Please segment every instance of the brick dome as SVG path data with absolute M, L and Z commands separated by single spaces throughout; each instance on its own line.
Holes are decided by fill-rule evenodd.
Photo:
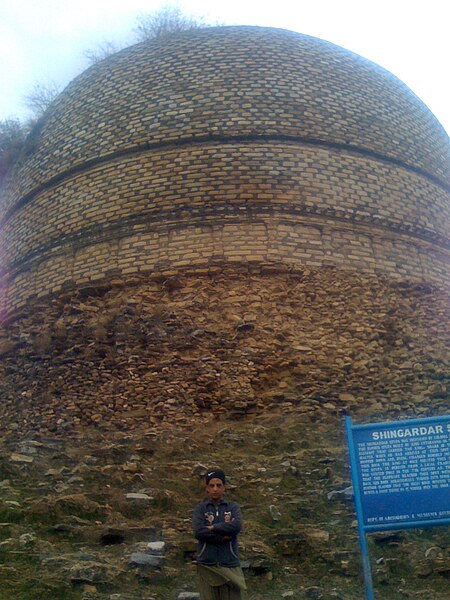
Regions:
M 398 79 L 380 67 L 340 47 L 315 38 L 283 30 L 254 27 L 221 27 L 189 31 L 163 40 L 137 44 L 86 70 L 67 87 L 40 121 L 27 142 L 26 154 L 5 187 L 0 212 L 0 302 L 9 313 L 33 298 L 113 277 L 122 278 L 170 268 L 205 267 L 218 261 L 284 265 L 288 267 L 328 265 L 384 273 L 397 277 L 443 282 L 448 278 L 449 137 L 425 105 Z

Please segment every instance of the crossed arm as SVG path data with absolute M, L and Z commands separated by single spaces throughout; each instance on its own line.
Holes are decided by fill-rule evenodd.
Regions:
M 216 544 L 229 540 L 236 536 L 240 532 L 242 525 L 242 519 L 240 509 L 236 504 L 232 506 L 231 522 L 221 522 L 210 525 L 205 525 L 205 517 L 201 510 L 201 507 L 195 507 L 193 518 L 193 527 L 195 537 L 200 541 Z

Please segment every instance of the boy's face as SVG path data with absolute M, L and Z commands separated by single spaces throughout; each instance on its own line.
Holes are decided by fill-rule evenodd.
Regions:
M 217 502 L 221 500 L 225 492 L 225 486 L 221 479 L 217 478 L 212 478 L 206 485 L 206 491 L 210 498 L 215 502 Z

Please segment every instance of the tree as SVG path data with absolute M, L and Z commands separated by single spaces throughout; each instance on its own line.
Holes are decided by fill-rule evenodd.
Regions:
M 197 18 L 184 14 L 179 7 L 168 4 L 153 12 L 141 14 L 136 20 L 137 24 L 134 30 L 139 41 L 143 41 L 160 38 L 170 34 L 196 28 L 209 27 L 204 23 L 202 18 Z
M 86 51 L 85 56 L 88 60 L 90 64 L 96 64 L 98 63 L 119 51 L 122 48 L 117 44 L 110 41 L 104 41 L 102 44 L 98 45 L 96 49 Z
M 19 158 L 25 143 L 27 137 L 36 125 L 39 119 L 60 92 L 55 83 L 43 84 L 37 83 L 29 95 L 25 97 L 25 105 L 33 112 L 33 117 L 26 122 L 22 122 L 16 117 L 10 118 L 0 121 L 0 188 L 4 181 L 6 174 Z
M 136 18 L 136 24 L 134 32 L 139 41 L 143 41 L 160 38 L 170 34 L 195 28 L 199 28 L 208 27 L 209 25 L 203 22 L 203 18 L 197 18 L 183 13 L 179 7 L 168 4 L 151 13 L 143 13 Z M 122 45 L 109 41 L 105 41 L 98 45 L 96 49 L 89 49 L 84 54 L 90 64 L 96 64 L 123 49 L 127 45 Z
M 12 118 L 0 121 L 0 187 L 3 182 L 7 172 L 13 165 L 19 157 L 25 142 L 26 137 L 29 131 L 30 125 L 24 125 L 16 118 Z
M 29 110 L 33 113 L 35 120 L 39 119 L 58 95 L 60 91 L 58 86 L 53 81 L 48 83 L 36 83 L 32 90 L 25 98 L 25 104 Z
M 170 34 L 195 28 L 208 27 L 201 18 L 197 18 L 184 14 L 178 6 L 166 5 L 155 11 L 150 13 L 143 13 L 136 18 L 136 25 L 134 31 L 139 41 L 143 41 L 160 38 Z M 114 54 L 126 46 L 109 41 L 105 41 L 95 48 L 87 50 L 84 54 L 90 64 L 96 64 Z

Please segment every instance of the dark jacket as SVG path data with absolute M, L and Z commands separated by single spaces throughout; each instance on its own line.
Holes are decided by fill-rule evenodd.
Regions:
M 237 503 L 222 499 L 217 506 L 210 500 L 199 503 L 194 510 L 193 519 L 193 528 L 195 537 L 198 541 L 197 556 L 197 562 L 207 565 L 219 565 L 227 567 L 235 567 L 240 565 L 238 551 L 237 536 L 242 526 L 242 520 L 240 508 Z M 212 525 L 214 529 L 208 529 L 207 525 Z

